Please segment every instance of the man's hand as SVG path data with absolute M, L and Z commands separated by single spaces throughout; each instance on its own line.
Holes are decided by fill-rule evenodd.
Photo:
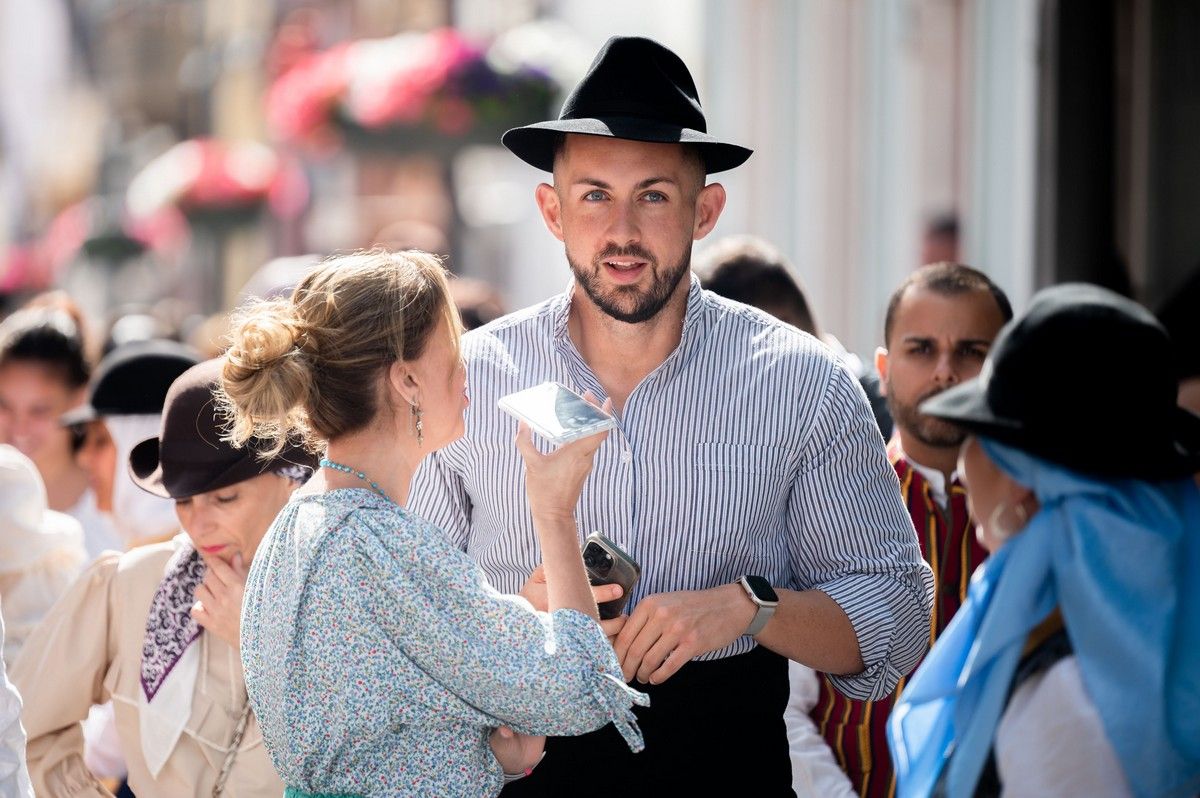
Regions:
M 495 757 L 505 773 L 514 774 L 522 773 L 538 764 L 544 751 L 545 736 L 520 735 L 505 725 L 494 729 L 489 738 L 489 743 Z
M 240 649 L 240 614 L 248 569 L 244 565 L 241 554 L 236 554 L 231 565 L 215 557 L 207 561 L 207 571 L 203 583 L 196 589 L 195 596 L 196 601 L 191 610 L 192 616 L 200 626 L 212 633 L 235 649 Z
M 626 680 L 636 679 L 643 683 L 660 684 L 676 673 L 680 667 L 695 657 L 727 646 L 743 634 L 753 619 L 756 609 L 739 584 L 733 584 L 700 591 L 682 591 L 652 595 L 642 599 L 617 636 L 614 646 Z
M 537 610 L 545 612 L 548 608 L 546 580 L 543 566 L 539 564 L 522 587 L 518 594 L 529 602 Z M 619 584 L 592 586 L 593 595 L 597 604 L 620 598 L 623 592 Z M 622 615 L 614 619 L 598 621 L 610 642 L 614 642 L 617 635 L 623 627 L 628 616 Z

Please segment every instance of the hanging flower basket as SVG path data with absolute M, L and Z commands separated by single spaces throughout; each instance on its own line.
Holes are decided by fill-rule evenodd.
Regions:
M 308 200 L 307 182 L 298 165 L 282 157 L 271 148 L 256 142 L 232 142 L 209 139 L 193 139 L 178 144 L 146 165 L 131 182 L 126 196 L 133 219 L 144 219 L 168 207 L 181 211 L 191 225 L 234 226 L 257 220 L 265 208 L 280 218 L 292 218 L 302 211 Z
M 405 33 L 386 39 L 352 41 L 302 59 L 272 84 L 267 97 L 267 119 L 274 136 L 283 141 L 313 145 L 336 137 L 354 149 L 447 151 L 475 142 L 495 143 L 503 130 L 547 117 L 560 90 L 558 82 L 539 66 L 498 58 L 488 48 L 469 42 L 457 32 L 448 28 L 425 33 Z

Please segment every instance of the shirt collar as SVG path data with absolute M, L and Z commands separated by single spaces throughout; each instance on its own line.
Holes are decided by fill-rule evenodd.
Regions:
M 678 349 L 682 350 L 689 346 L 692 339 L 698 337 L 704 315 L 706 302 L 699 278 L 694 272 L 689 272 L 690 285 L 687 297 L 681 340 Z M 552 336 L 556 343 L 566 343 L 575 348 L 570 339 L 568 323 L 576 285 L 576 280 L 572 277 L 567 283 L 565 291 L 553 300 L 551 313 L 552 323 Z
M 932 498 L 940 505 L 945 506 L 948 501 L 948 492 L 949 488 L 944 473 L 939 470 L 925 466 L 904 455 L 904 459 L 908 466 L 917 472 L 928 485 Z M 957 485 L 959 481 L 959 476 L 956 470 L 951 475 L 950 486 Z

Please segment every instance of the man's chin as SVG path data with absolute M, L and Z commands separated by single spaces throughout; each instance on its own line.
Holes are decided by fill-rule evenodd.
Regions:
M 959 448 L 967 436 L 967 433 L 958 427 L 940 420 L 926 418 L 918 425 L 917 436 L 925 445 L 940 448 Z
M 604 314 L 617 321 L 630 324 L 638 324 L 649 320 L 658 314 L 667 303 L 669 296 L 661 300 L 647 295 L 646 291 L 635 289 L 603 292 L 591 290 L 592 286 L 585 286 L 590 299 Z

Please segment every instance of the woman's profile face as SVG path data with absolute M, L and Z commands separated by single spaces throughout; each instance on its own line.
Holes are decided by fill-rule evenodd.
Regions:
M 426 451 L 432 451 L 445 446 L 462 436 L 465 430 L 464 415 L 469 402 L 466 392 L 466 368 L 451 332 L 448 320 L 443 319 L 432 333 L 420 358 L 416 361 L 415 368 L 420 377 L 423 430 L 423 446 Z
M 181 526 L 206 562 L 216 557 L 230 563 L 236 554 L 241 554 L 245 565 L 249 566 L 261 541 L 277 514 L 282 509 L 297 483 L 273 473 L 267 473 L 223 488 L 175 501 L 176 513 Z
M 958 468 L 967 489 L 968 506 L 976 524 L 976 535 L 981 545 L 990 552 L 994 552 L 1023 527 L 1032 513 L 1027 511 L 1024 518 L 1016 507 L 1029 504 L 1031 492 L 1004 473 L 989 457 L 976 436 L 970 435 L 965 441 L 960 453 Z
M 56 460 L 71 457 L 71 432 L 59 424 L 60 416 L 80 403 L 83 397 L 83 389 L 72 389 L 53 370 L 38 362 L 12 361 L 0 366 L 0 442 L 11 444 L 41 467 Z

